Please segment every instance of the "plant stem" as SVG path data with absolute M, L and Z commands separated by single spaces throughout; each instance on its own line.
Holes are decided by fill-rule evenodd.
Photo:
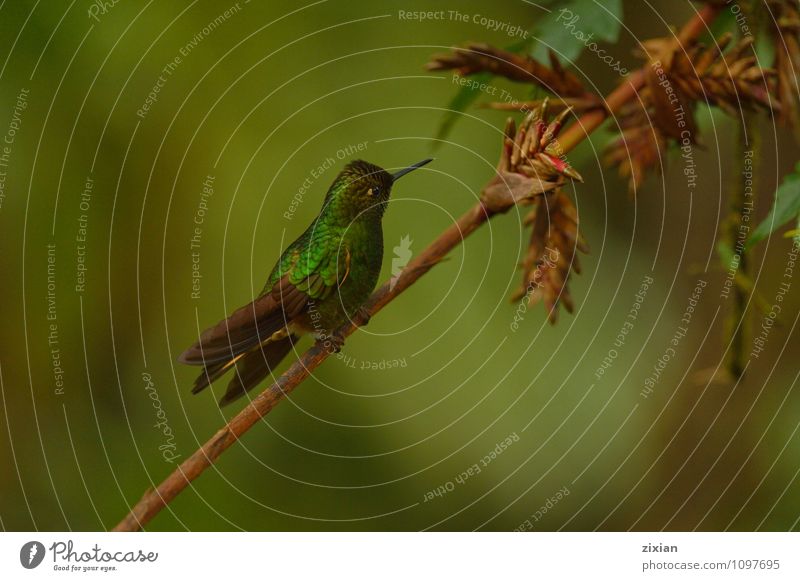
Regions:
M 747 341 L 749 327 L 746 314 L 750 291 L 735 278 L 732 293 L 733 301 L 725 323 L 726 344 L 730 345 L 728 353 L 726 367 L 732 378 L 737 379 L 745 372 Z M 738 259 L 736 274 L 748 281 L 748 259 L 740 231 L 746 204 L 753 201 L 746 198 L 747 178 L 741 170 L 731 184 L 728 215 L 723 225 L 722 239 Z M 755 191 L 757 169 L 758 149 L 757 129 L 754 122 L 753 112 L 745 112 L 743 126 L 737 126 L 737 146 L 734 150 L 734 166 L 740 166 L 747 151 L 752 151 L 752 166 L 751 189 Z
M 256 397 L 209 440 L 188 458 L 155 489 L 148 490 L 136 506 L 113 530 L 118 531 L 135 531 L 151 519 L 218 458 L 228 448 L 312 373 L 331 353 L 318 341 L 294 363 L 267 389 Z M 363 307 L 371 317 L 440 261 L 465 238 L 490 218 L 492 214 L 478 203 L 463 215 L 403 269 L 393 286 L 388 282 L 381 286 Z M 361 325 L 365 323 L 363 315 L 359 314 L 350 322 L 335 332 L 343 337 L 349 336 Z
M 754 208 L 759 184 L 758 164 L 760 159 L 762 142 L 756 116 L 753 111 L 745 110 L 743 124 L 736 125 L 737 137 L 737 145 L 734 151 L 735 158 L 735 167 L 740 166 L 749 152 L 751 159 L 751 174 L 749 180 L 744 171 L 738 172 L 737 177 L 733 182 L 729 200 L 729 212 L 722 237 L 734 253 L 738 253 L 739 260 L 737 272 L 738 276 L 733 287 L 733 304 L 726 321 L 727 342 L 730 346 L 727 361 L 727 370 L 734 379 L 739 379 L 744 373 L 747 357 L 747 346 L 750 328 L 747 312 L 747 308 L 752 288 L 737 281 L 744 279 L 749 280 L 748 272 L 749 262 L 743 240 L 741 247 L 737 246 L 741 237 L 740 231 L 748 203 L 750 209 Z M 757 10 L 761 8 L 760 3 L 753 0 L 745 3 L 744 11 L 756 30 L 760 29 Z M 747 195 L 748 185 L 752 194 Z

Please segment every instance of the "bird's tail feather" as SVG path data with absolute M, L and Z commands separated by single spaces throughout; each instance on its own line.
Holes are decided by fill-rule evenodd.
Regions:
M 241 356 L 237 356 L 237 357 L 224 361 L 207 365 L 195 381 L 192 389 L 192 393 L 195 394 L 199 393 L 223 375 L 228 372 L 231 367 Z
M 291 334 L 285 338 L 274 341 L 269 341 L 250 351 L 236 356 L 228 360 L 208 365 L 196 380 L 191 393 L 200 392 L 233 368 L 236 372 L 219 402 L 219 406 L 224 406 L 236 400 L 263 380 L 281 361 L 289 352 L 298 338 Z

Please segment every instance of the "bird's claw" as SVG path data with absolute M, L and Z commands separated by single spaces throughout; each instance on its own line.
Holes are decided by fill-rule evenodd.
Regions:
M 330 353 L 339 353 L 344 345 L 345 338 L 335 333 L 334 334 L 323 336 L 317 338 L 317 343 L 321 344 Z

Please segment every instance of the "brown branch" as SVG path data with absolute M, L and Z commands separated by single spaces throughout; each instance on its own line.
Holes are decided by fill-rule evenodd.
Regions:
M 155 489 L 148 490 L 136 506 L 113 530 L 118 531 L 135 531 L 150 520 L 219 457 L 226 450 L 303 381 L 331 354 L 322 343 L 317 342 L 309 349 L 267 389 L 256 397 L 224 427 L 188 458 L 166 479 Z M 492 213 L 481 204 L 477 204 L 447 229 L 430 245 L 404 268 L 394 285 L 384 284 L 371 296 L 364 308 L 371 316 L 376 313 L 440 261 L 465 238 L 491 217 Z M 365 322 L 363 315 L 359 314 L 354 321 L 336 331 L 345 337 L 353 333 L 357 327 Z
M 330 355 L 323 345 L 317 343 L 309 349 L 267 389 L 256 397 L 209 440 L 189 457 L 156 488 L 148 490 L 130 512 L 113 530 L 118 531 L 138 531 L 155 516 L 223 453 L 304 380 Z M 487 205 L 480 201 L 449 227 L 405 268 L 393 286 L 387 282 L 373 294 L 365 306 L 365 312 L 374 315 L 439 262 L 468 236 L 494 215 L 509 208 L 497 204 Z M 608 115 L 615 113 L 621 105 L 634 98 L 644 81 L 643 71 L 638 71 L 606 98 L 606 109 L 589 112 L 568 128 L 559 139 L 561 150 L 565 153 L 573 148 L 602 123 Z M 700 34 L 722 7 L 709 5 L 700 10 L 680 33 L 679 40 L 685 43 Z M 353 333 L 357 327 L 365 323 L 364 314 L 359 314 L 354 321 L 336 331 L 345 337 Z M 497 176 L 489 183 L 496 184 Z

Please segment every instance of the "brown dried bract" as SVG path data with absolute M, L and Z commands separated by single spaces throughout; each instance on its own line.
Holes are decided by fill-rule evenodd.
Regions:
M 559 305 L 563 305 L 570 314 L 574 311 L 574 303 L 570 294 L 568 285 L 572 270 L 580 274 L 580 266 L 576 250 L 587 254 L 590 250 L 579 231 L 577 210 L 568 196 L 560 189 L 552 193 L 537 197 L 534 202 L 534 207 L 525 219 L 525 224 L 532 225 L 530 244 L 521 265 L 523 272 L 522 286 L 512 295 L 512 300 L 526 300 L 528 305 L 532 305 L 540 301 L 544 303 L 551 325 L 557 322 Z
M 610 166 L 616 166 L 621 177 L 628 180 L 629 190 L 633 196 L 649 172 L 655 171 L 660 172 L 667 141 L 653 120 L 653 113 L 644 110 L 640 103 L 632 103 L 622 109 L 617 118 L 619 125 L 620 136 L 606 147 L 604 162 Z
M 640 101 L 631 103 L 622 109 L 617 117 L 620 128 L 620 136 L 608 146 L 605 157 L 606 163 L 618 167 L 620 175 L 628 179 L 630 192 L 635 192 L 649 172 L 661 169 L 663 153 L 669 140 L 681 143 L 698 141 L 694 110 L 697 101 L 718 106 L 732 115 L 739 116 L 741 108 L 779 109 L 778 103 L 770 100 L 770 94 L 775 88 L 775 71 L 759 67 L 752 46 L 753 38 L 748 36 L 727 51 L 733 37 L 728 34 L 719 38 L 715 46 L 707 47 L 696 43 L 686 47 L 676 48 L 672 38 L 653 39 L 643 44 L 649 62 L 645 70 L 646 85 L 639 93 Z
M 452 52 L 434 55 L 426 67 L 429 71 L 456 70 L 462 77 L 482 72 L 486 72 L 518 82 L 538 84 L 549 92 L 562 97 L 586 97 L 586 92 L 582 84 L 574 74 L 564 69 L 551 50 L 550 55 L 550 68 L 530 57 L 516 54 L 481 43 L 471 42 L 462 47 L 454 48 Z
M 726 34 L 719 38 L 716 46 L 705 47 L 697 43 L 685 51 L 675 50 L 667 74 L 682 93 L 691 100 L 709 103 L 720 107 L 734 116 L 739 116 L 742 108 L 760 107 L 769 110 L 776 108 L 769 97 L 775 86 L 775 70 L 760 68 L 753 49 L 754 37 L 746 37 L 727 50 L 732 40 L 732 34 Z
M 566 108 L 551 121 L 547 120 L 548 103 L 546 99 L 540 106 L 530 112 L 517 129 L 512 119 L 508 119 L 505 131 L 503 148 L 495 177 L 484 190 L 481 199 L 487 208 L 495 212 L 503 212 L 515 204 L 522 203 L 530 203 L 535 196 L 551 191 L 564 184 L 566 179 L 583 180 L 579 173 L 572 168 L 561 151 L 557 137 L 570 110 Z

